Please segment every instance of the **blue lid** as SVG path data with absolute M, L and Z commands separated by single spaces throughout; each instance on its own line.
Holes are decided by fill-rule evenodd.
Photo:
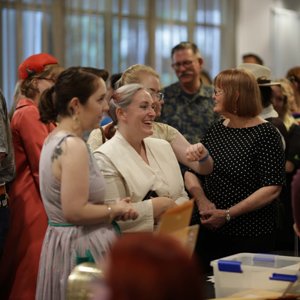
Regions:
M 241 273 L 243 272 L 241 268 L 241 263 L 240 261 L 226 260 L 220 260 L 219 259 L 218 264 L 219 271 L 228 272 Z

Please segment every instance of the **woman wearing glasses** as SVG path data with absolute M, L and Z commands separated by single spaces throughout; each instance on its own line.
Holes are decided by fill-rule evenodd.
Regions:
M 268 252 L 274 250 L 276 200 L 285 181 L 284 166 L 284 153 L 280 135 L 274 126 L 258 116 L 262 109 L 259 88 L 254 76 L 246 71 L 233 69 L 221 72 L 214 80 L 215 89 L 214 96 L 215 105 L 213 110 L 223 116 L 224 118 L 212 126 L 202 141 L 209 151 L 214 160 L 214 171 L 209 175 L 203 177 L 202 184 L 206 198 L 214 204 L 215 208 L 205 209 L 200 212 L 202 226 L 199 236 L 199 253 L 207 268 L 210 260 L 241 252 Z M 187 151 L 193 153 L 193 146 Z
M 39 187 L 39 160 L 42 147 L 44 140 L 51 131 L 55 128 L 54 124 L 45 125 L 40 120 L 40 115 L 37 107 L 42 93 L 53 85 L 56 78 L 61 69 L 58 65 L 57 59 L 46 53 L 29 56 L 19 67 L 20 89 L 20 96 L 11 121 L 11 127 L 16 166 L 16 178 L 11 184 L 9 192 L 10 226 L 2 259 L 0 269 L 0 299 L 35 299 L 35 292 L 39 260 L 42 244 L 47 226 L 47 217 L 41 199 Z
M 196 172 L 202 174 L 207 174 L 211 172 L 213 167 L 213 163 L 211 157 L 210 157 L 204 162 L 200 164 L 197 162 L 193 162 L 187 159 L 185 151 L 190 144 L 182 134 L 175 128 L 167 124 L 154 121 L 152 125 L 153 127 L 153 133 L 151 137 L 165 140 L 170 143 L 178 161 L 182 164 L 192 169 Z M 152 97 L 155 114 L 155 119 L 161 115 L 161 111 L 164 100 L 164 96 L 160 91 L 161 88 L 160 83 L 160 78 L 157 72 L 149 66 L 140 64 L 136 64 L 124 71 L 120 79 L 117 83 L 119 87 L 128 84 L 138 83 L 144 86 Z M 102 143 L 102 137 L 100 129 L 95 129 L 90 136 L 88 142 L 93 150 L 96 150 Z M 114 134 L 116 129 L 116 124 L 113 122 L 104 128 L 105 133 L 107 138 L 111 138 Z M 200 143 L 196 146 L 202 158 L 208 154 L 204 146 Z

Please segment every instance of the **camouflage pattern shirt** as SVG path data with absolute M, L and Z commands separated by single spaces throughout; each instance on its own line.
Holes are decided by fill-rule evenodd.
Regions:
M 212 97 L 213 93 L 213 88 L 202 84 L 198 93 L 194 94 L 187 94 L 182 89 L 179 82 L 177 82 L 166 87 L 162 91 L 165 96 L 165 102 L 160 119 L 161 122 L 166 123 L 176 128 L 179 132 L 183 134 L 188 141 L 193 144 L 198 142 L 202 139 L 213 122 L 218 119 L 217 115 L 213 112 L 214 102 Z

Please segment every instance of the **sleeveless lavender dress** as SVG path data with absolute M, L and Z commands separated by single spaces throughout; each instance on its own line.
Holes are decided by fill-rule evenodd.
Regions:
M 63 215 L 60 198 L 60 182 L 53 175 L 51 171 L 51 158 L 56 146 L 58 150 L 66 138 L 73 138 L 70 134 L 59 132 L 54 135 L 50 135 L 46 140 L 43 147 L 40 160 L 40 189 L 42 198 L 48 218 L 49 225 L 44 239 L 39 268 L 36 296 L 36 300 L 65 300 L 66 296 L 67 280 L 70 273 L 77 263 L 93 259 L 98 263 L 108 251 L 112 243 L 116 239 L 116 234 L 112 225 L 108 224 L 102 224 L 83 226 L 75 226 L 67 223 Z M 105 187 L 104 179 L 91 152 L 89 150 L 89 202 L 103 204 L 104 203 Z

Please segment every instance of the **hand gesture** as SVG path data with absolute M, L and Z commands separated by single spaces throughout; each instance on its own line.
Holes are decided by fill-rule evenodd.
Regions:
M 208 151 L 202 143 L 196 143 L 198 144 L 194 144 L 187 147 L 186 152 L 186 156 L 189 161 L 198 161 L 202 159 L 206 156 L 207 156 L 208 152 Z

